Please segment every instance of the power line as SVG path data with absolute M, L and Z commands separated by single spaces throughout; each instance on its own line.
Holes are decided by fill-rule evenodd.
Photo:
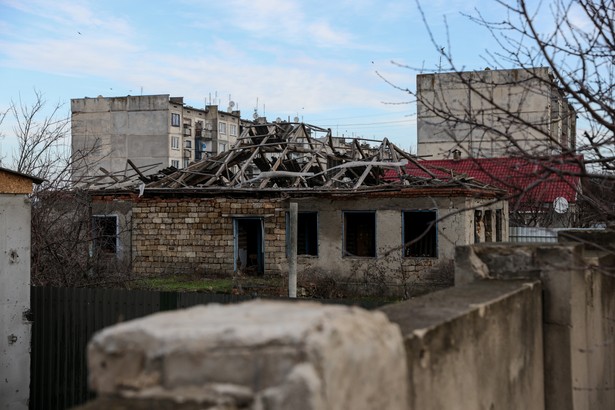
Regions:
M 348 119 L 361 118 L 378 117 L 392 115 L 407 114 L 407 111 L 402 111 L 398 112 L 384 113 L 378 114 L 362 115 L 350 116 L 346 117 L 328 118 L 320 119 L 320 121 L 334 121 Z
M 407 123 L 411 123 L 416 121 L 413 119 L 408 119 L 404 120 L 392 121 L 380 122 L 366 123 L 344 124 L 321 124 L 318 126 L 325 127 L 339 127 L 360 126 L 382 125 L 386 124 Z

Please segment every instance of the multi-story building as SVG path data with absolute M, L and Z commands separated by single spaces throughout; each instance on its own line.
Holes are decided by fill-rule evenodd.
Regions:
M 75 168 L 75 178 L 98 175 L 102 172 L 115 173 L 127 169 L 127 159 L 138 167 L 150 166 L 184 168 L 190 163 L 229 149 L 237 140 L 240 133 L 240 112 L 233 110 L 234 103 L 230 103 L 227 111 L 220 111 L 217 105 L 209 105 L 202 109 L 187 106 L 183 102 L 183 97 L 171 97 L 167 94 L 160 95 L 84 98 L 71 100 L 71 109 L 72 153 L 79 166 Z
M 546 67 L 533 69 L 489 70 L 455 73 L 417 74 L 417 155 L 437 159 L 443 159 L 462 156 L 481 157 L 500 157 L 515 153 L 549 154 L 574 152 L 576 143 L 576 113 Z

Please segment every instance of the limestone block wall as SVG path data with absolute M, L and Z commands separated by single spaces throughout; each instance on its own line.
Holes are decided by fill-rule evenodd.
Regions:
M 316 254 L 298 256 L 298 270 L 306 279 L 326 277 L 368 292 L 380 292 L 384 289 L 393 294 L 416 294 L 453 285 L 452 261 L 455 246 L 474 243 L 474 209 L 508 212 L 505 202 L 494 203 L 490 200 L 455 197 L 400 196 L 395 197 L 353 198 L 296 198 L 300 212 L 316 213 Z M 289 204 L 289 198 L 270 197 L 230 198 L 221 196 L 202 198 L 186 196 L 182 198 L 164 197 L 149 197 L 133 198 L 130 252 L 134 274 L 143 276 L 185 273 L 232 275 L 238 267 L 244 269 L 247 256 L 239 244 L 247 239 L 239 232 L 238 222 L 250 219 L 260 225 L 251 229 L 263 229 L 262 254 L 262 272 L 266 274 L 286 274 L 288 267 L 286 248 L 286 215 Z M 437 216 L 437 255 L 430 257 L 408 257 L 403 254 L 404 230 L 404 211 L 434 211 Z M 345 212 L 362 212 L 375 215 L 374 239 L 376 250 L 375 255 L 366 257 L 349 255 L 344 252 Z M 111 205 L 122 205 L 117 201 L 99 200 L 100 204 L 92 208 L 113 212 Z M 508 239 L 505 231 L 501 238 Z M 252 249 L 260 245 L 251 243 Z M 256 241 L 252 233 L 251 242 Z
M 232 275 L 235 264 L 233 218 L 255 217 L 263 218 L 264 236 L 264 255 L 267 273 L 279 272 L 287 266 L 285 251 L 285 210 L 280 202 L 274 199 L 220 198 L 197 198 L 175 199 L 143 198 L 133 204 L 133 216 L 132 248 L 134 257 L 133 272 L 140 275 L 202 272 L 211 274 Z

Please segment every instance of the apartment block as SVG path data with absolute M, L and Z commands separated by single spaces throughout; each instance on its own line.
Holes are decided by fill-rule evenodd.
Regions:
M 159 95 L 85 98 L 71 99 L 71 124 L 73 157 L 79 165 L 75 167 L 75 178 L 90 177 L 107 173 L 121 172 L 127 169 L 129 160 L 137 167 L 153 166 L 159 169 L 171 166 L 179 169 L 187 167 L 191 163 L 227 150 L 237 141 L 241 127 L 240 112 L 233 110 L 234 103 L 230 103 L 227 111 L 219 110 L 218 105 L 208 105 L 203 109 L 191 107 L 184 104 L 183 97 L 171 97 L 167 94 Z
M 458 73 L 417 74 L 417 155 L 433 159 L 446 159 L 456 157 L 499 157 L 517 153 L 525 153 L 549 155 L 574 152 L 576 143 L 576 112 L 568 102 L 565 95 L 547 68 L 470 71 Z

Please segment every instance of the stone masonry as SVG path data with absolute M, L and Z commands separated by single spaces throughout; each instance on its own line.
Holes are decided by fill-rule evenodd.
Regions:
M 233 217 L 264 217 L 265 259 L 267 263 L 267 272 L 281 272 L 287 266 L 285 250 L 285 205 L 277 199 L 251 199 L 215 197 L 210 198 L 161 199 L 155 198 L 138 200 L 133 207 L 133 224 L 132 245 L 135 258 L 133 262 L 133 272 L 138 275 L 154 275 L 176 273 L 192 273 L 197 272 L 210 274 L 231 275 L 234 270 L 234 246 Z

